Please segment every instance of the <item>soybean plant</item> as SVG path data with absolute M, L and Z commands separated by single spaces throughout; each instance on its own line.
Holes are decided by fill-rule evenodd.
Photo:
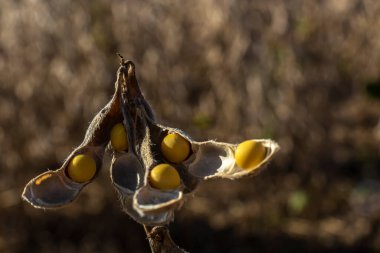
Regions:
M 94 118 L 88 128 L 83 141 L 66 159 L 59 169 L 43 173 L 32 179 L 26 186 L 22 194 L 22 198 L 37 208 L 55 208 L 63 206 L 75 200 L 82 189 L 96 178 L 102 165 L 104 153 L 109 152 L 112 157 L 110 168 L 110 173 L 112 184 L 120 196 L 123 211 L 144 227 L 148 237 L 152 252 L 184 252 L 171 240 L 167 225 L 174 220 L 174 212 L 181 207 L 184 201 L 184 195 L 192 193 L 199 183 L 206 180 L 216 178 L 237 179 L 258 173 L 262 170 L 279 148 L 276 142 L 266 139 L 253 139 L 244 141 L 238 145 L 210 140 L 198 142 L 194 140 L 182 130 L 162 125 L 157 123 L 151 107 L 142 94 L 136 76 L 134 62 L 125 60 L 119 55 L 121 59 L 115 84 L 115 91 L 110 101 L 99 112 Z

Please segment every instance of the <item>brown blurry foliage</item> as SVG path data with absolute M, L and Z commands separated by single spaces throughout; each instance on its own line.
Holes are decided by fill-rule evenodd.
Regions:
M 282 149 L 268 170 L 257 177 L 241 181 L 204 184 L 179 213 L 173 226 L 175 242 L 193 252 L 277 252 L 285 249 L 289 252 L 336 252 L 380 251 L 379 204 L 380 101 L 370 97 L 366 91 L 366 84 L 380 81 L 380 2 L 375 0 L 282 1 L 278 0 L 238 1 L 185 1 L 165 0 L 157 1 L 117 0 L 71 1 L 67 0 L 35 1 L 0 1 L 0 252 L 143 252 L 148 250 L 143 231 L 121 211 L 109 183 L 107 167 L 103 169 L 102 175 L 84 191 L 78 201 L 64 209 L 52 212 L 35 210 L 20 200 L 21 190 L 28 179 L 49 168 L 54 170 L 81 140 L 89 121 L 111 96 L 118 62 L 115 52 L 119 52 L 136 63 L 138 78 L 145 94 L 163 123 L 181 128 L 200 140 L 207 137 L 236 143 L 249 138 L 269 137 L 278 141 Z

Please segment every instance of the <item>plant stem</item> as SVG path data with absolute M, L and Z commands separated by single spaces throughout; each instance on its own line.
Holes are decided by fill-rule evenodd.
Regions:
M 157 226 L 151 227 L 144 225 L 143 225 L 146 234 L 150 245 L 151 251 L 153 253 L 187 253 L 183 249 L 179 248 L 173 241 L 170 235 L 168 227 L 164 226 Z

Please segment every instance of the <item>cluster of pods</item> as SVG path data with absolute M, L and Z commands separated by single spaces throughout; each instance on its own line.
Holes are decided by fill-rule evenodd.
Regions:
M 84 140 L 67 158 L 59 170 L 48 171 L 32 179 L 26 186 L 22 195 L 24 199 L 34 206 L 40 208 L 56 208 L 72 202 L 83 188 L 95 179 L 102 165 L 104 153 L 109 151 L 112 156 L 110 171 L 111 180 L 121 199 L 123 210 L 139 223 L 146 225 L 161 225 L 166 224 L 173 220 L 175 211 L 182 205 L 185 195 L 192 192 L 201 181 L 213 178 L 236 179 L 259 172 L 279 148 L 276 142 L 265 139 L 245 141 L 239 144 L 234 144 L 212 141 L 197 142 L 181 130 L 160 125 L 156 122 L 150 106 L 142 94 L 137 81 L 133 62 L 122 60 L 120 68 L 118 69 L 114 95 L 109 102 L 94 118 L 87 130 Z

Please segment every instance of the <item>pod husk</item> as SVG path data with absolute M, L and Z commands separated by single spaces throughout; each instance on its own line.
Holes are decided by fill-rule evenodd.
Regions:
M 168 211 L 164 211 L 159 213 L 143 214 L 145 213 L 139 214 L 133 206 L 133 196 L 126 196 L 120 195 L 121 197 L 121 204 L 122 202 L 123 211 L 129 215 L 132 219 L 141 224 L 148 225 L 148 226 L 163 225 L 169 224 L 170 222 L 174 220 L 174 210 L 170 209 Z
M 161 213 L 169 210 L 173 210 L 180 206 L 183 196 L 183 192 L 177 189 L 171 190 L 161 190 L 153 188 L 148 185 L 146 185 L 137 190 L 134 196 L 133 201 L 133 206 L 136 211 L 141 215 L 154 214 Z
M 120 96 L 121 88 L 117 82 L 115 92 L 109 103 L 94 117 L 87 130 L 83 141 L 65 160 L 61 167 L 55 171 L 50 171 L 43 173 L 29 181 L 23 190 L 22 198 L 35 207 L 40 208 L 57 208 L 67 204 L 75 200 L 82 189 L 96 177 L 102 165 L 102 160 L 109 138 L 109 134 L 110 130 L 115 123 L 121 120 L 120 101 Z M 89 155 L 96 161 L 96 174 L 92 179 L 87 182 L 82 183 L 78 183 L 69 178 L 67 172 L 67 168 L 70 162 L 76 155 L 85 153 Z
M 129 196 L 134 194 L 137 189 L 141 187 L 144 183 L 145 171 L 141 163 L 134 154 L 130 153 L 119 154 L 114 156 L 112 161 L 111 168 L 111 179 L 116 188 L 124 195 L 128 195 Z
M 196 177 L 206 180 L 215 178 L 238 179 L 247 176 L 255 175 L 263 170 L 270 159 L 279 149 L 278 143 L 268 139 L 253 140 L 262 144 L 266 150 L 265 158 L 254 167 L 247 169 L 243 169 L 237 166 L 235 160 L 235 152 L 238 145 L 212 141 L 198 143 L 196 142 L 192 142 L 192 146 L 195 154 L 187 161 L 189 174 L 190 173 Z
M 121 109 L 123 117 L 123 124 L 128 136 L 128 150 L 124 152 L 113 151 L 113 157 L 111 167 L 111 180 L 122 200 L 123 209 L 136 221 L 143 224 L 166 224 L 173 219 L 173 212 L 180 204 L 183 194 L 181 190 L 175 190 L 171 192 L 158 190 L 150 187 L 149 182 L 149 174 L 151 169 L 157 164 L 163 161 L 155 146 L 157 140 L 162 132 L 160 128 L 153 125 L 154 116 L 149 105 L 145 100 L 138 86 L 134 66 L 131 62 L 123 62 L 124 67 L 119 71 L 123 73 L 122 78 L 119 78 L 120 84 L 123 87 L 121 103 Z

